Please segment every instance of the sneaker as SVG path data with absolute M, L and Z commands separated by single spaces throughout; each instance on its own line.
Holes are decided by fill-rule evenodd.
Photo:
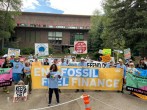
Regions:
M 51 104 L 48 104 L 48 106 L 51 106 Z
M 55 103 L 58 105 L 59 103 L 60 102 Z
M 61 93 L 61 91 L 62 90 L 58 89 L 58 92 Z
M 76 93 L 80 91 L 78 90 L 75 91 Z
M 83 92 L 84 92 L 83 88 L 82 91 Z

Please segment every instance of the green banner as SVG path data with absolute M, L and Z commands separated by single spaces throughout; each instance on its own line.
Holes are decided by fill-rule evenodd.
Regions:
M 138 93 L 145 95 L 147 95 L 147 78 L 140 77 L 129 73 L 127 74 L 126 83 L 126 88 L 129 92 L 130 91 Z

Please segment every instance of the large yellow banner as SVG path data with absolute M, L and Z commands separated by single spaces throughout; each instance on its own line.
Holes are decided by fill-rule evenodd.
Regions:
M 120 90 L 121 92 L 123 80 L 123 70 L 119 68 L 97 68 L 79 67 L 71 67 L 67 66 L 65 67 L 58 67 L 61 74 L 62 78 L 58 80 L 58 84 L 60 89 L 79 89 L 96 90 Z M 32 66 L 31 74 L 32 76 L 32 83 L 33 89 L 44 89 L 48 88 L 48 80 L 50 80 L 46 78 L 47 73 L 48 75 L 49 70 L 49 66 Z

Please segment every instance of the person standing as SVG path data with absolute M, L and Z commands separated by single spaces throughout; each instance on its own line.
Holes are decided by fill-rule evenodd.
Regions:
M 134 75 L 138 75 L 141 73 L 135 68 L 134 63 L 130 63 L 128 68 L 127 69 L 127 73 L 130 73 Z M 136 73 L 137 73 L 138 74 L 136 74 Z
M 31 94 L 32 89 L 32 85 L 31 72 L 30 63 L 28 62 L 25 63 L 24 71 L 23 72 L 25 73 L 24 77 L 24 81 L 25 85 L 28 85 L 29 87 L 29 94 Z
M 68 66 L 66 62 L 65 60 L 64 62 L 64 58 L 61 58 L 61 66 Z
M 24 67 L 24 65 L 20 62 L 18 58 L 17 57 L 13 63 L 13 70 L 12 68 L 13 75 L 13 79 L 15 84 L 16 84 L 20 81 L 22 72 L 22 70 Z
M 56 96 L 57 105 L 59 102 L 60 104 L 59 97 L 58 83 L 58 78 L 61 78 L 60 73 L 58 71 L 57 65 L 56 64 L 52 64 L 50 68 L 50 72 L 48 73 L 47 77 L 49 80 L 49 101 L 48 106 L 50 106 L 52 101 L 52 98 L 53 90 Z
M 136 68 L 145 69 L 147 69 L 147 65 L 145 64 L 144 59 L 141 59 L 139 63 L 140 64 L 137 64 Z
M 118 59 L 120 60 L 117 62 L 119 62 L 116 66 L 116 68 L 120 68 L 123 69 L 123 85 L 125 84 L 126 80 L 125 81 L 126 75 L 126 71 L 127 69 L 125 65 L 124 64 L 122 59 Z M 122 87 L 122 91 L 121 91 L 123 94 L 123 86 Z
M 84 58 L 82 56 L 80 63 L 79 61 L 78 66 L 82 66 L 83 67 L 87 66 L 87 65 Z M 79 92 L 79 89 L 78 89 L 74 92 Z M 84 92 L 84 89 L 83 89 L 80 91 Z
M 48 59 L 46 58 L 44 63 L 42 64 L 46 65 L 49 65 Z
M 73 55 L 72 60 L 73 61 L 69 62 L 69 66 L 77 66 L 77 64 L 74 56 Z

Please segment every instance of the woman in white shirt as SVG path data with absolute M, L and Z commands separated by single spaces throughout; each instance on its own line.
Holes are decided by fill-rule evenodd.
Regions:
M 134 63 L 130 63 L 128 69 L 127 67 L 127 72 L 132 74 L 135 75 L 136 75 L 137 72 L 139 76 L 140 72 L 135 68 Z

